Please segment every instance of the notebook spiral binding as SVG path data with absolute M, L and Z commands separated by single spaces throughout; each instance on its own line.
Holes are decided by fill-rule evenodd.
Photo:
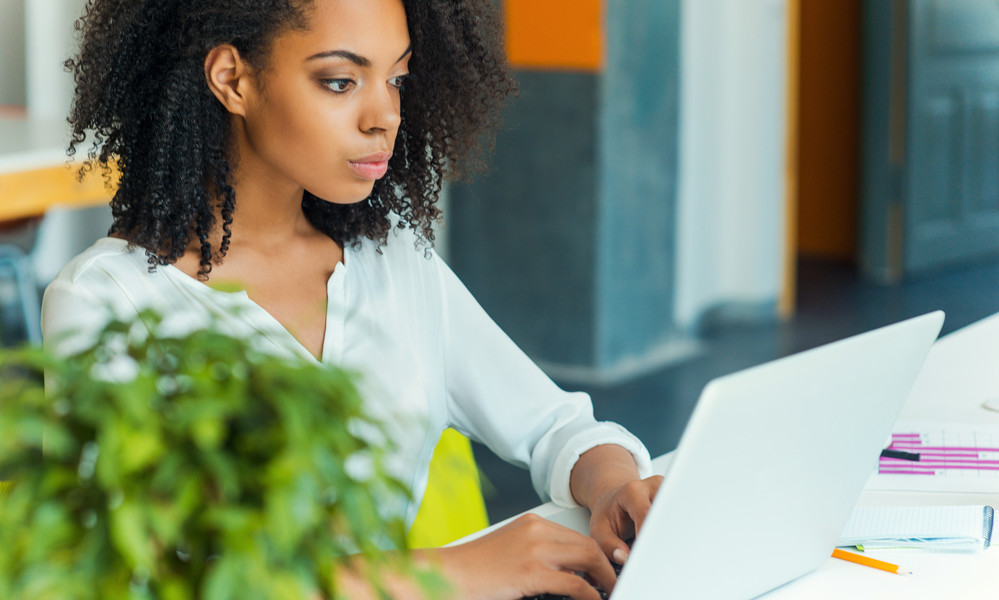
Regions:
M 990 545 L 993 530 L 994 510 L 992 506 L 987 505 L 984 507 L 983 528 L 984 549 L 988 549 Z

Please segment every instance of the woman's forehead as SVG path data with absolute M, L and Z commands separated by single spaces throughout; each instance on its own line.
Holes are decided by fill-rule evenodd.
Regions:
M 390 64 L 396 61 L 409 46 L 409 36 L 403 0 L 314 0 L 308 12 L 308 27 L 304 30 L 290 29 L 275 39 L 274 51 L 290 58 L 305 60 L 314 55 L 339 50 L 345 50 L 365 58 L 374 63 L 388 60 Z

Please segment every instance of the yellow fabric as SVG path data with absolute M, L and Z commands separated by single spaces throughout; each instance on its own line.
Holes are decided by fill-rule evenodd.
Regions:
M 439 547 L 486 527 L 488 520 L 478 474 L 469 440 L 453 429 L 448 429 L 442 435 L 437 445 L 430 465 L 428 486 L 416 518 L 407 536 L 411 548 Z

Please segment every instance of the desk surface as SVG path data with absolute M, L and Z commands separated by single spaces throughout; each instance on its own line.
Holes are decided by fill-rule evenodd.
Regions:
M 767 600 L 813 600 L 853 598 L 903 599 L 907 600 L 951 598 L 993 600 L 999 597 L 999 548 L 994 547 L 978 553 L 947 553 L 905 550 L 871 552 L 874 557 L 905 565 L 913 571 L 912 575 L 900 576 L 830 558 L 815 571 L 764 595 Z M 940 339 L 935 343 L 899 419 L 999 425 L 999 413 L 984 409 L 981 403 L 999 395 L 999 313 Z M 999 488 L 992 493 L 863 492 L 858 505 L 867 506 L 912 505 L 987 504 L 999 507 Z M 549 503 L 530 511 L 578 531 L 588 531 L 588 513 L 583 509 L 561 509 Z M 655 472 L 663 472 L 671 457 L 667 454 L 654 460 Z
M 880 551 L 871 555 L 910 568 L 914 573 L 909 576 L 896 576 L 831 558 L 817 570 L 766 595 L 767 600 L 867 598 L 916 600 L 948 598 L 973 599 L 999 599 L 999 548 L 993 547 L 983 552 L 970 554 L 915 551 Z M 999 313 L 942 338 L 934 345 L 900 416 L 900 420 L 909 420 L 999 425 L 999 413 L 983 408 L 982 403 L 999 395 Z M 866 506 L 912 505 L 987 504 L 999 507 L 999 488 L 992 493 L 863 492 L 858 504 Z

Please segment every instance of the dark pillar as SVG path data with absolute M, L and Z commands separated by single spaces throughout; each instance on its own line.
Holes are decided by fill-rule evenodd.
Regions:
M 449 220 L 450 260 L 455 270 L 491 315 L 531 357 L 559 379 L 614 380 L 659 365 L 673 352 L 673 308 L 679 83 L 680 0 L 607 0 L 603 14 L 605 60 L 597 71 L 517 70 L 522 93 L 507 112 L 505 129 L 498 139 L 493 171 L 473 184 L 453 186 Z

